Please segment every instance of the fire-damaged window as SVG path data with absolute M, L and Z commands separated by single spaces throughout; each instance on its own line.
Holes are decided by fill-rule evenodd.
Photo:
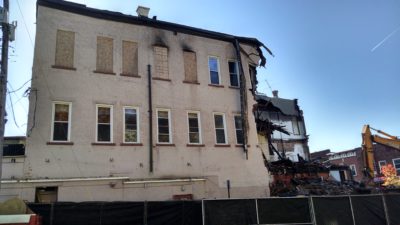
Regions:
M 171 136 L 171 127 L 170 114 L 170 110 L 168 109 L 157 109 L 157 119 L 158 133 L 157 138 L 158 136 L 157 142 L 160 143 L 172 143 Z
M 226 129 L 225 118 L 225 114 L 221 113 L 214 113 L 215 135 L 216 133 L 216 144 L 227 144 Z
M 229 61 L 228 64 L 229 68 L 230 80 L 230 86 L 235 87 L 239 87 L 239 82 L 238 67 L 238 63 L 235 61 Z
M 195 52 L 187 51 L 183 51 L 184 64 L 185 80 L 187 82 L 192 83 L 196 83 L 198 82 L 197 77 L 197 65 L 196 54 Z
M 36 187 L 35 194 L 35 203 L 52 203 L 57 202 L 58 192 L 58 187 Z
M 192 144 L 201 144 L 200 124 L 199 119 L 200 121 L 200 113 L 198 112 L 188 112 L 188 125 L 189 139 L 189 143 Z
M 352 176 L 357 176 L 357 173 L 355 164 L 351 164 L 349 167 L 351 171 Z
M 298 119 L 295 117 L 292 118 L 292 123 L 293 133 L 294 135 L 298 135 L 300 134 L 299 123 Z
M 154 46 L 153 49 L 154 47 L 155 73 L 155 78 L 169 80 L 169 76 L 168 53 L 168 49 L 167 47 L 159 46 Z
M 102 142 L 111 143 L 113 134 L 112 131 L 112 121 L 113 113 L 112 106 L 110 105 L 96 105 L 96 114 L 97 119 L 96 130 L 96 142 Z
M 236 135 L 236 143 L 239 144 L 243 144 L 243 133 L 242 120 L 240 115 L 235 115 L 234 118 L 235 127 Z
M 137 76 L 138 74 L 138 44 L 134 42 L 128 41 L 122 41 L 122 74 L 120 75 L 131 76 Z
M 125 106 L 123 110 L 124 110 L 123 117 L 124 124 L 123 133 L 124 138 L 123 142 L 126 143 L 138 143 L 139 141 L 139 128 L 138 130 L 139 125 L 139 121 L 138 117 L 139 113 L 138 112 L 138 108 L 134 107 Z
M 208 60 L 209 71 L 210 77 L 210 83 L 216 85 L 220 85 L 219 67 L 219 59 L 216 57 L 210 56 Z
M 97 49 L 96 66 L 96 70 L 95 72 L 111 74 L 115 74 L 113 72 L 113 39 L 111 38 L 99 36 L 97 38 Z
M 67 102 L 54 102 L 53 105 L 53 113 L 52 134 L 52 141 L 69 141 L 70 139 L 71 116 L 71 103 Z
M 52 67 L 59 68 L 70 69 L 74 69 L 74 57 L 75 33 L 70 31 L 57 30 L 56 45 L 55 61 L 55 65 Z

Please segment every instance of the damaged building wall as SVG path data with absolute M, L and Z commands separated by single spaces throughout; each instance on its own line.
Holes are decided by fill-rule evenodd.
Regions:
M 261 95 L 257 95 L 257 100 L 258 104 L 265 105 L 258 111 L 260 120 L 268 121 L 277 128 L 271 130 L 271 143 L 275 148 L 278 151 L 283 155 L 293 161 L 299 161 L 299 156 L 307 160 L 309 159 L 308 134 L 307 136 L 303 114 L 299 107 L 296 99 L 292 100 L 280 98 L 277 95 L 276 91 L 274 97 L 269 97 Z M 278 155 L 275 153 L 270 156 L 270 160 L 275 161 L 279 159 Z M 262 134 L 262 138 L 266 138 L 268 137 Z
M 36 187 L 48 186 L 58 187 L 58 201 L 129 200 L 171 200 L 173 195 L 192 194 L 194 199 L 211 198 L 226 198 L 229 182 L 231 197 L 262 197 L 268 195 L 268 176 L 258 144 L 255 117 L 248 113 L 248 159 L 246 159 L 242 145 L 237 144 L 234 117 L 241 112 L 238 88 L 230 88 L 228 60 L 237 59 L 232 42 L 219 40 L 157 28 L 94 18 L 39 5 L 37 16 L 37 31 L 33 69 L 32 91 L 30 101 L 28 133 L 26 157 L 23 170 L 14 171 L 13 176 L 3 178 L 14 180 L 30 179 L 39 181 L 10 183 L 2 185 L 1 193 L 8 195 L 21 193 L 23 199 L 33 202 Z M 53 68 L 55 53 L 56 34 L 59 29 L 75 32 L 74 69 L 61 69 Z M 70 138 L 62 143 L 52 140 L 53 106 L 54 102 L 68 103 L 70 111 Z M 135 108 L 138 115 L 138 142 L 125 144 L 123 107 Z M 157 110 L 167 110 L 170 136 L 169 143 L 157 143 L 158 119 Z M 201 143 L 190 145 L 188 130 L 188 112 L 198 112 Z M 149 142 L 148 72 L 147 65 L 151 65 L 153 98 L 153 143 Z M 216 144 L 214 113 L 224 114 L 226 144 Z M 218 57 L 220 85 L 210 85 L 209 56 Z M 127 66 L 124 59 L 123 43 L 135 43 L 127 47 L 137 50 L 137 68 Z M 110 141 L 103 143 L 97 142 L 96 129 L 111 127 Z M 109 113 L 105 123 L 97 126 L 97 106 L 105 106 Z M 186 62 L 196 60 L 196 72 L 190 67 L 185 75 L 185 53 L 189 50 L 196 53 Z M 249 65 L 259 61 L 256 56 L 251 60 L 242 54 L 244 76 L 248 79 Z M 99 66 L 98 43 L 105 43 L 103 56 L 113 60 Z M 247 93 L 248 112 L 255 103 L 252 94 Z M 132 184 L 125 181 L 162 180 L 166 182 L 148 184 L 144 181 Z M 240 46 L 248 52 L 256 52 L 255 47 L 244 43 Z M 149 147 L 152 147 L 154 170 L 150 172 Z M 68 182 L 72 178 L 98 178 L 99 180 Z M 155 46 L 168 47 L 158 55 Z M 247 81 L 246 90 L 251 89 L 251 82 Z M 126 72 L 135 73 L 134 76 L 124 76 Z M 193 81 L 196 74 L 196 82 L 186 83 L 186 79 Z M 63 4 L 51 1 L 47 4 Z M 133 60 L 136 54 L 127 56 Z M 97 67 L 105 71 L 95 71 Z M 186 178 L 190 180 L 179 181 Z

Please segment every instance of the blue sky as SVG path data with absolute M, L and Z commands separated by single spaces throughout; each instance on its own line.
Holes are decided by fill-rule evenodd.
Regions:
M 279 90 L 279 97 L 292 99 L 297 98 L 304 113 L 311 151 L 330 149 L 334 151 L 346 150 L 360 146 L 361 140 L 360 132 L 364 123 L 394 135 L 400 135 L 400 1 L 396 0 L 337 0 L 333 1 L 321 0 L 304 0 L 300 1 L 288 0 L 227 1 L 147 0 L 136 1 L 128 0 L 113 1 L 105 0 L 75 0 L 92 7 L 117 11 L 136 16 L 136 5 L 151 7 L 150 16 L 157 15 L 157 19 L 221 32 L 244 36 L 256 37 L 273 51 L 276 57 L 268 57 L 267 67 L 258 70 L 259 87 L 258 91 L 271 95 L 271 91 L 266 81 L 275 89 Z M 12 0 L 10 4 L 10 20 L 17 20 L 18 24 L 16 41 L 11 43 L 9 66 L 9 89 L 17 89 L 31 78 L 35 25 L 36 3 L 32 0 Z M 18 127 L 14 123 L 9 98 L 7 103 L 8 121 L 6 128 L 6 136 L 25 135 L 28 100 L 23 94 L 29 84 L 11 95 Z

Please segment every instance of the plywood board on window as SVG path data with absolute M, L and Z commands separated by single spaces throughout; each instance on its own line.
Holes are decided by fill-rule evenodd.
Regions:
M 73 68 L 74 66 L 74 49 L 75 33 L 70 31 L 57 30 L 56 44 L 55 65 L 61 67 L 69 68 Z
M 137 43 L 129 41 L 123 41 L 122 46 L 122 60 L 123 58 L 122 65 L 122 73 L 125 75 L 138 75 L 138 47 Z
M 183 52 L 184 62 L 185 80 L 185 81 L 192 82 L 197 82 L 197 66 L 196 53 L 194 52 L 185 51 Z
M 155 70 L 155 77 L 163 79 L 169 79 L 168 56 L 168 48 L 159 46 L 154 46 L 154 50 Z
M 112 73 L 113 73 L 113 39 L 111 38 L 98 36 L 97 39 L 97 51 L 96 70 L 97 72 Z

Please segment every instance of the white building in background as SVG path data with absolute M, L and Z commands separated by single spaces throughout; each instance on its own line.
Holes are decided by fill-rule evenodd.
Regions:
M 38 0 L 36 28 L 36 38 L 30 99 L 28 134 L 25 155 L 18 158 L 17 163 L 8 163 L 2 181 L 0 193 L 2 198 L 17 196 L 25 200 L 42 202 L 57 201 L 110 201 L 133 200 L 163 200 L 185 198 L 226 198 L 228 186 L 232 197 L 261 197 L 269 195 L 268 176 L 258 144 L 255 120 L 251 110 L 254 102 L 251 90 L 255 86 L 255 67 L 259 65 L 262 43 L 254 38 L 246 38 L 189 27 L 148 18 L 147 15 L 133 16 L 90 8 L 80 4 L 61 1 Z M 240 71 L 244 71 L 245 86 L 240 87 Z M 239 51 L 241 64 L 237 61 Z

